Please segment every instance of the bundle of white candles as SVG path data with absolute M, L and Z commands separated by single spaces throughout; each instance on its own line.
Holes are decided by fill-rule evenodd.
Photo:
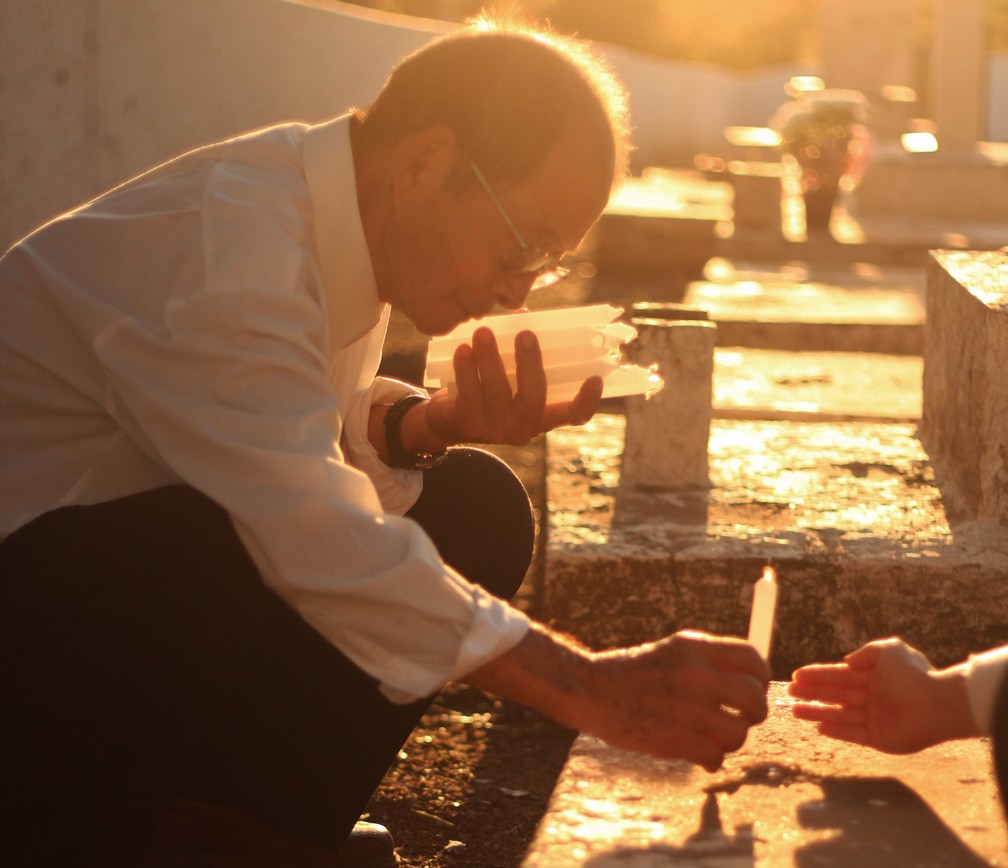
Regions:
M 455 389 L 453 354 L 461 343 L 470 343 L 475 329 L 486 326 L 494 333 L 512 389 L 517 388 L 514 344 L 517 333 L 527 330 L 535 333 L 539 341 L 547 379 L 547 403 L 573 400 L 585 379 L 595 375 L 603 377 L 603 397 L 642 395 L 649 397 L 663 387 L 663 381 L 655 369 L 622 363 L 620 347 L 638 334 L 632 326 L 615 321 L 623 310 L 606 304 L 571 308 L 522 312 L 487 317 L 463 323 L 450 333 L 432 340 L 428 348 L 425 384 L 429 388 L 447 387 L 450 395 Z

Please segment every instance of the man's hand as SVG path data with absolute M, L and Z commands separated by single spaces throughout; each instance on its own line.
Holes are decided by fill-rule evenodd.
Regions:
M 459 443 L 482 443 L 524 445 L 537 435 L 563 425 L 576 425 L 586 423 L 596 411 L 602 392 L 601 377 L 588 378 L 573 401 L 546 405 L 547 381 L 538 340 L 532 331 L 522 331 L 515 338 L 516 375 L 517 387 L 514 393 L 508 380 L 495 337 L 487 327 L 481 327 L 474 332 L 472 345 L 464 344 L 458 347 L 453 357 L 457 394 L 451 398 L 446 389 L 439 390 L 422 409 L 432 442 L 448 445 Z
M 608 699 L 594 705 L 592 717 L 585 728 L 612 744 L 665 757 L 682 757 L 713 771 L 721 766 L 725 754 L 743 746 L 749 727 L 766 719 L 766 690 L 770 675 L 766 664 L 750 644 L 741 640 L 685 631 L 652 644 L 594 655 L 599 695 Z
M 566 726 L 598 736 L 613 745 L 668 758 L 684 758 L 712 772 L 721 766 L 725 754 L 743 745 L 749 727 L 766 719 L 766 690 L 770 675 L 765 662 L 747 641 L 685 631 L 655 643 L 594 654 L 571 644 L 537 624 L 516 648 L 470 674 L 466 682 L 531 706 Z
M 973 720 L 962 666 L 936 670 L 923 654 L 898 639 L 872 641 L 846 657 L 842 663 L 809 665 L 796 670 L 788 692 L 799 701 L 792 710 L 796 717 L 818 723 L 821 734 L 895 754 L 910 753 L 950 739 L 980 735 Z

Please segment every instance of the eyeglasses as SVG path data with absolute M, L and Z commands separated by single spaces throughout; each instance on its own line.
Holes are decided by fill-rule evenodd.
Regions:
M 471 158 L 465 154 L 471 170 L 513 235 L 521 250 L 523 261 L 507 269 L 516 275 L 533 276 L 532 290 L 539 289 L 549 286 L 567 277 L 570 273 L 569 269 L 561 265 L 559 258 L 546 253 L 539 248 L 528 243 L 523 237 L 505 209 L 482 172 Z

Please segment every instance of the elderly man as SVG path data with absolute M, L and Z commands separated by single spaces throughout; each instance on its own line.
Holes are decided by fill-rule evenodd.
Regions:
M 494 338 L 485 328 L 455 354 L 457 394 L 433 394 L 376 375 L 389 308 L 398 308 L 426 334 L 441 334 L 496 307 L 520 308 L 533 285 L 560 276 L 559 257 L 580 244 L 625 168 L 627 132 L 621 88 L 583 45 L 487 20 L 433 42 L 398 66 L 373 104 L 325 124 L 276 126 L 186 154 L 45 225 L 0 260 L 0 628 L 2 863 L 128 865 L 142 858 L 159 815 L 171 799 L 231 807 L 325 864 L 393 864 L 388 837 L 374 853 L 355 849 L 354 821 L 433 694 L 458 678 L 623 746 L 716 768 L 765 714 L 766 668 L 751 645 L 689 632 L 637 648 L 590 654 L 507 605 L 528 566 L 534 530 L 526 494 L 503 462 L 460 443 L 522 443 L 553 427 L 589 420 L 602 394 L 599 378 L 588 379 L 572 402 L 547 406 L 545 375 L 536 338 L 526 331 L 516 339 L 517 389 L 511 392 Z

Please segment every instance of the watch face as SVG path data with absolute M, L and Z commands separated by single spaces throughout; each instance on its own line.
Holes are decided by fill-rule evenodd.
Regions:
M 411 468 L 417 470 L 426 470 L 438 466 L 444 459 L 446 453 L 436 454 L 425 452 L 415 453 L 411 456 Z

